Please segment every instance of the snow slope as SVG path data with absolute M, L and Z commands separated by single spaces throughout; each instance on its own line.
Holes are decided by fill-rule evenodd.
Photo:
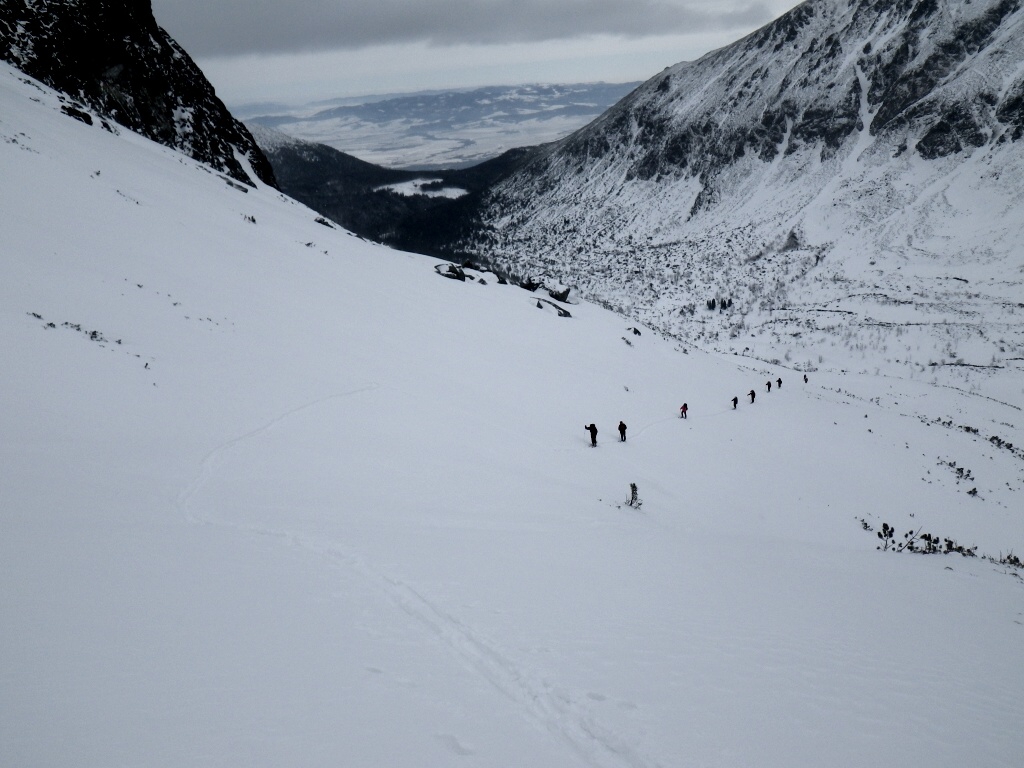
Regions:
M 126 130 L 117 135 L 63 116 L 55 93 L 0 66 L 0 436 L 0 764 L 35 766 L 599 766 L 1017 766 L 1024 746 L 1024 586 L 1017 569 L 985 559 L 876 552 L 881 523 L 946 535 L 995 558 L 1024 548 L 1024 462 L 1021 406 L 923 382 L 855 374 L 815 374 L 806 385 L 793 371 L 694 352 L 591 304 L 573 304 L 567 319 L 523 290 L 474 274 L 465 282 L 438 277 L 432 259 L 383 249 L 316 222 L 316 215 L 266 187 L 250 189 Z M 599 447 L 590 449 L 583 424 L 599 426 Z M 643 507 L 626 507 L 630 483 L 637 484 Z M 626 444 L 613 439 L 619 418 L 630 425 Z

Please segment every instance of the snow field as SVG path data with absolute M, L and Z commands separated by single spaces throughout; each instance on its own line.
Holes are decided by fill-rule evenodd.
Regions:
M 535 298 L 516 287 L 442 279 L 428 258 L 389 251 L 315 223 L 315 214 L 266 188 L 242 192 L 194 163 L 125 132 L 115 136 L 59 115 L 55 96 L 0 71 L 0 336 L 8 362 L 0 374 L 0 520 L 0 762 L 13 765 L 592 766 L 1017 765 L 1021 750 L 1023 585 L 1010 569 L 976 558 L 881 554 L 858 520 L 931 530 L 990 554 L 1024 545 L 1022 461 L 987 440 L 993 433 L 1020 445 L 1019 408 L 961 391 L 875 376 L 798 372 L 685 348 L 591 304 L 571 305 L 571 320 L 537 310 Z M 643 507 L 626 508 L 630 482 L 637 482 Z M 582 427 L 593 420 L 601 430 L 597 450 Z M 972 469 L 969 485 L 942 462 Z M 617 443 L 618 419 L 629 424 L 627 443 Z

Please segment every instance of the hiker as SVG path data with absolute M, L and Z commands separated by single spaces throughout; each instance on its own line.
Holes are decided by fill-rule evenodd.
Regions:
M 680 416 L 683 420 L 687 418 L 688 406 L 685 402 L 680 409 Z
M 618 429 L 620 436 L 620 441 L 622 442 L 626 441 L 626 433 L 627 427 L 624 422 L 620 420 L 618 425 Z
M 767 391 L 770 393 L 772 385 L 772 384 L 771 380 L 770 380 L 766 382 L 767 387 Z
M 808 378 L 806 374 L 803 375 L 803 380 L 806 385 L 808 382 Z
M 591 425 L 585 426 L 585 430 L 589 431 L 590 433 L 592 445 L 596 447 L 597 443 L 596 441 L 598 430 L 595 424 L 591 423 Z
M 754 390 L 753 389 L 747 394 L 749 395 L 751 404 L 753 404 L 754 403 L 756 394 Z
M 733 408 L 734 410 L 737 408 L 738 402 L 738 397 L 734 396 L 732 399 Z
M 782 383 L 781 377 L 776 380 L 777 388 L 780 389 L 781 389 Z

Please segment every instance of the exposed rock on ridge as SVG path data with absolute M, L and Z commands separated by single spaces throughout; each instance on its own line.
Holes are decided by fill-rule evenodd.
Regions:
M 546 169 L 577 170 L 609 155 L 626 158 L 626 180 L 686 176 L 700 177 L 707 190 L 697 201 L 699 207 L 713 203 L 716 175 L 749 153 L 766 162 L 813 146 L 826 161 L 854 134 L 864 128 L 862 106 L 867 107 L 870 135 L 910 143 L 926 159 L 946 156 L 994 141 L 1018 140 L 1024 133 L 1024 72 L 1004 83 L 1004 77 L 1020 60 L 1021 0 L 981 0 L 968 4 L 951 0 L 810 0 L 753 34 L 694 63 L 678 64 L 648 82 L 595 123 L 564 141 L 531 171 L 540 176 Z
M 149 0 L 48 0 L 0 3 L 0 57 L 28 74 L 126 127 L 214 167 L 243 182 L 250 183 L 249 168 L 263 182 L 276 186 L 272 169 L 243 124 L 234 119 L 216 95 L 211 84 L 187 54 L 155 21 Z

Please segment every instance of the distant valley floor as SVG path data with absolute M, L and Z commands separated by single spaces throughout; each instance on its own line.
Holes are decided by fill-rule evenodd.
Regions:
M 467 167 L 497 156 L 510 149 L 555 141 L 586 125 L 634 89 L 639 83 L 593 84 L 502 86 L 462 91 L 429 92 L 389 97 L 368 97 L 356 104 L 349 100 L 308 104 L 299 106 L 267 105 L 234 108 L 233 112 L 250 125 L 272 128 L 297 139 L 323 144 L 380 166 L 415 170 Z

